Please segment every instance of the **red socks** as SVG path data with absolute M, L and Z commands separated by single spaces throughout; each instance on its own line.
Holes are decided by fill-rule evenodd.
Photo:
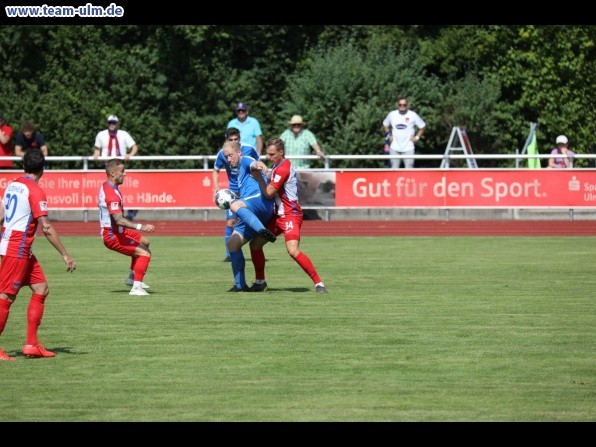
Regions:
M 10 308 L 12 304 L 12 302 L 8 300 L 0 299 L 0 333 L 1 335 L 4 329 L 10 312 Z
M 255 272 L 255 280 L 265 280 L 265 257 L 263 249 L 259 249 L 250 251 L 251 255 L 251 259 L 254 266 Z
M 134 281 L 142 281 L 147 270 L 151 258 L 147 256 L 139 256 L 134 263 L 134 269 L 133 267 L 134 277 Z
M 37 294 L 32 294 L 27 311 L 27 329 L 26 344 L 34 345 L 38 345 L 37 335 L 38 331 L 44 311 L 45 296 Z
M 313 264 L 308 256 L 301 252 L 296 256 L 295 260 L 305 272 L 313 281 L 314 284 L 320 283 L 321 280 Z

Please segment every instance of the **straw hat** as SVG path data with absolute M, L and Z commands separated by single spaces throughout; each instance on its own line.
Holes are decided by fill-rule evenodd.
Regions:
M 297 124 L 304 125 L 305 123 L 300 115 L 294 115 L 290 120 L 288 123 L 291 125 Z

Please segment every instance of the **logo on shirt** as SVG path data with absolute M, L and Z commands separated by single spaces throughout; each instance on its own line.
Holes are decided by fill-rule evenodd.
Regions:
M 48 209 L 48 206 L 46 201 L 43 201 L 38 204 L 40 204 L 40 208 L 42 211 L 46 211 L 47 213 Z
M 281 178 L 281 176 L 277 174 L 274 177 L 274 181 L 277 182 L 279 182 Z
M 111 210 L 118 210 L 119 208 L 119 202 L 111 202 L 110 205 Z

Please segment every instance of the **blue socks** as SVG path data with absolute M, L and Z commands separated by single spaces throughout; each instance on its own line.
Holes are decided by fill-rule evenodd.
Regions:
M 233 227 L 230 227 L 226 225 L 225 234 L 225 241 L 226 253 L 226 257 L 230 257 L 230 254 L 228 246 L 228 242 L 233 232 Z
M 243 254 L 242 250 L 235 252 L 230 252 L 230 255 L 235 285 L 238 289 L 243 289 L 247 286 L 245 278 L 245 258 Z

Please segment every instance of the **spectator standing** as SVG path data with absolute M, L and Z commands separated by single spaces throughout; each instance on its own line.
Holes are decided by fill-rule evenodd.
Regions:
M 38 183 L 44 173 L 45 159 L 39 148 L 28 148 L 23 157 L 24 175 L 8 185 L 0 202 L 0 219 L 2 223 L 2 239 L 0 243 L 0 335 L 5 328 L 11 307 L 23 286 L 29 286 L 32 292 L 27 311 L 27 323 L 26 340 L 22 353 L 29 357 L 54 357 L 55 353 L 45 349 L 38 339 L 38 331 L 44 312 L 46 299 L 49 293 L 49 287 L 43 270 L 38 260 L 31 250 L 39 224 L 45 237 L 60 254 L 67 267 L 68 272 L 76 271 L 76 263 L 62 243 L 48 216 L 47 199 L 45 193 Z M 16 360 L 4 351 L 0 349 L 0 360 Z
M 249 109 L 247 104 L 243 102 L 239 102 L 236 107 L 236 113 L 237 117 L 228 122 L 227 128 L 233 127 L 239 129 L 241 136 L 241 144 L 255 147 L 257 154 L 260 156 L 262 152 L 263 146 L 262 132 L 260 122 L 255 117 L 248 115 Z
M 289 122 L 290 127 L 283 132 L 280 137 L 283 141 L 285 146 L 285 154 L 289 156 L 298 155 L 311 155 L 311 148 L 320 158 L 324 158 L 325 155 L 318 144 L 315 135 L 309 130 L 305 128 L 306 123 L 300 115 L 293 115 Z M 301 159 L 293 159 L 292 164 L 295 169 L 300 169 L 309 168 L 310 164 L 309 160 Z
M 151 288 L 143 280 L 150 262 L 151 254 L 149 247 L 150 241 L 139 231 L 153 232 L 155 228 L 152 224 L 135 223 L 123 215 L 124 209 L 122 195 L 118 188 L 124 182 L 125 174 L 125 162 L 120 158 L 113 158 L 108 161 L 105 166 L 107 181 L 100 186 L 98 198 L 100 229 L 104 245 L 109 249 L 130 257 L 131 263 L 128 277 L 124 283 L 133 287 L 128 295 L 141 296 L 150 294 L 145 290 Z
M 260 162 L 256 159 L 242 155 L 241 148 L 239 142 L 226 141 L 223 146 L 224 153 L 231 167 L 238 169 L 238 181 L 240 197 L 231 203 L 230 210 L 238 216 L 238 221 L 228 242 L 234 280 L 234 285 L 228 292 L 247 292 L 249 289 L 246 283 L 245 274 L 245 259 L 241 247 L 258 235 L 270 242 L 275 242 L 276 236 L 265 228 L 265 224 L 274 216 L 274 200 L 263 196 L 259 184 L 251 175 L 251 170 L 256 168 L 256 164 Z M 261 248 L 261 253 L 264 261 L 264 255 Z
M 574 157 L 575 153 L 569 148 L 568 138 L 564 135 L 559 135 L 556 139 L 557 146 L 551 150 L 551 158 L 549 158 L 548 167 L 550 169 L 556 169 L 573 168 L 574 161 Z
M 415 143 L 419 141 L 426 129 L 426 124 L 417 113 L 409 109 L 407 97 L 400 97 L 397 102 L 398 109 L 391 111 L 386 117 L 383 122 L 384 129 L 385 133 L 391 132 L 392 136 L 391 146 L 390 144 L 391 155 L 414 155 L 415 151 Z M 404 168 L 409 169 L 414 168 L 414 158 L 404 158 Z M 391 169 L 398 169 L 401 163 L 401 159 L 397 158 L 391 158 Z
M 232 168 L 228 162 L 222 149 L 220 149 L 215 160 L 213 172 L 213 189 L 214 197 L 219 188 L 219 173 L 222 168 L 225 168 L 228 179 L 228 188 L 238 195 L 239 194 L 238 177 L 238 168 Z M 236 215 L 230 210 L 225 210 L 226 222 L 224 241 L 225 239 L 226 256 L 223 262 L 231 262 L 229 252 L 228 243 L 238 219 Z M 227 129 L 225 135 L 227 139 L 224 141 L 240 142 L 240 131 L 236 128 L 232 127 Z M 241 151 L 243 156 L 251 157 L 258 160 L 259 156 L 253 146 L 241 144 Z
M 93 157 L 96 161 L 100 157 L 118 158 L 128 160 L 137 154 L 138 147 L 135 141 L 128 132 L 119 128 L 119 118 L 115 115 L 109 115 L 107 118 L 107 128 L 99 132 L 96 136 Z M 138 210 L 128 210 L 127 219 L 132 220 L 137 216 Z
M 0 113 L 0 156 L 13 156 L 12 150 L 13 148 L 13 130 L 11 126 L 7 123 L 2 113 Z M 0 169 L 13 169 L 14 167 L 12 160 L 0 160 Z
M 326 288 L 310 258 L 303 252 L 299 248 L 303 218 L 301 207 L 298 201 L 298 183 L 296 173 L 290 160 L 284 157 L 284 143 L 282 139 L 271 139 L 267 141 L 265 149 L 267 158 L 272 164 L 269 184 L 267 184 L 264 177 L 257 171 L 253 169 L 254 178 L 258 181 L 261 191 L 266 198 L 273 198 L 276 202 L 277 215 L 265 227 L 275 235 L 284 234 L 286 250 L 291 257 L 313 281 L 316 293 L 326 293 Z M 255 269 L 256 282 L 249 288 L 251 292 L 267 291 L 267 284 L 265 280 L 265 263 L 262 247 L 266 242 L 261 238 L 255 238 L 255 242 L 251 244 L 251 255 Z M 266 172 L 267 166 L 259 161 L 256 165 Z
M 25 120 L 22 124 L 21 131 L 16 135 L 14 148 L 15 156 L 23 157 L 26 151 L 31 148 L 38 148 L 41 150 L 44 157 L 48 157 L 48 148 L 44 137 L 41 133 L 37 132 L 35 122 L 32 120 Z

